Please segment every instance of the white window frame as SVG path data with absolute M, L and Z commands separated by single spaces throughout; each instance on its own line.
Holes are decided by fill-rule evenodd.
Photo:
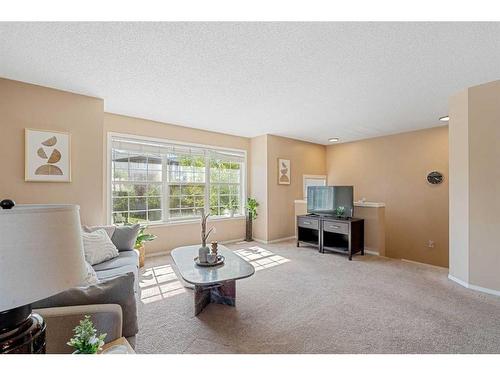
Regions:
M 239 149 L 186 142 L 162 138 L 134 135 L 124 133 L 112 132 L 107 132 L 107 144 L 106 179 L 105 183 L 106 195 L 106 220 L 108 224 L 112 224 L 112 166 L 112 144 L 114 138 L 127 139 L 138 141 L 146 141 L 172 144 L 181 146 L 202 148 L 210 150 L 214 150 L 238 152 L 243 154 L 243 161 L 241 169 L 241 180 L 240 184 L 241 192 L 241 203 L 242 213 L 232 216 L 213 216 L 209 217 L 209 221 L 226 220 L 238 220 L 245 219 L 244 210 L 247 198 L 247 167 L 248 159 L 247 151 L 243 149 Z M 147 226 L 163 226 L 199 222 L 200 218 L 182 218 L 173 220 L 167 219 L 165 212 L 168 208 L 169 194 L 164 189 L 162 197 L 162 221 L 148 223 Z M 210 192 L 210 188 L 205 188 L 205 200 L 209 203 Z M 206 171 L 205 184 L 210 187 L 208 171 Z M 169 184 L 163 184 L 168 190 Z
M 307 193 L 306 180 L 320 180 L 324 181 L 324 185 L 322 186 L 327 186 L 327 176 L 325 175 L 303 175 L 303 199 L 306 200 L 307 200 Z

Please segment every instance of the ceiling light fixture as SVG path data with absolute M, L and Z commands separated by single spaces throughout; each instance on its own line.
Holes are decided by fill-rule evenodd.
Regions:
M 439 119 L 440 121 L 445 122 L 449 121 L 450 117 L 447 115 L 448 116 L 440 117 Z
M 337 142 L 339 142 L 339 138 L 337 137 L 333 137 L 335 138 L 329 138 L 328 141 L 332 143 Z

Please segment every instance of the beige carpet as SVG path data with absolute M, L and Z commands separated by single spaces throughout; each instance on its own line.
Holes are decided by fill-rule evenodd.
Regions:
M 355 256 L 352 262 L 340 254 L 320 254 L 312 248 L 296 248 L 293 241 L 264 245 L 253 243 L 233 244 L 228 246 L 253 263 L 258 270 L 253 277 L 237 282 L 237 307 L 210 305 L 197 317 L 193 316 L 193 291 L 183 287 L 170 266 L 170 256 L 153 257 L 147 260 L 141 276 L 142 298 L 139 308 L 140 331 L 137 338 L 137 352 L 142 353 L 500 353 L 500 298 L 466 289 L 447 279 L 447 270 L 374 256 Z

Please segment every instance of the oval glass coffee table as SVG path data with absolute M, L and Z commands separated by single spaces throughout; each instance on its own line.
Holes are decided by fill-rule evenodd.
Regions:
M 249 263 L 234 253 L 223 245 L 219 245 L 218 250 L 218 254 L 224 256 L 225 260 L 223 264 L 212 267 L 197 266 L 193 259 L 198 256 L 199 245 L 179 247 L 171 251 L 171 255 L 180 275 L 186 283 L 194 284 L 194 314 L 197 315 L 210 303 L 214 303 L 235 306 L 236 298 L 236 280 L 242 279 L 252 276 L 255 272 L 254 267 Z

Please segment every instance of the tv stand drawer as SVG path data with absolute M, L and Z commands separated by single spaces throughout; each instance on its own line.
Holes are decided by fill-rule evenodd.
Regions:
M 347 223 L 328 221 L 325 220 L 323 223 L 323 230 L 327 232 L 343 234 L 348 234 L 349 232 L 349 224 Z
M 319 230 L 319 220 L 316 218 L 312 218 L 298 217 L 297 223 L 298 227 L 313 229 Z

